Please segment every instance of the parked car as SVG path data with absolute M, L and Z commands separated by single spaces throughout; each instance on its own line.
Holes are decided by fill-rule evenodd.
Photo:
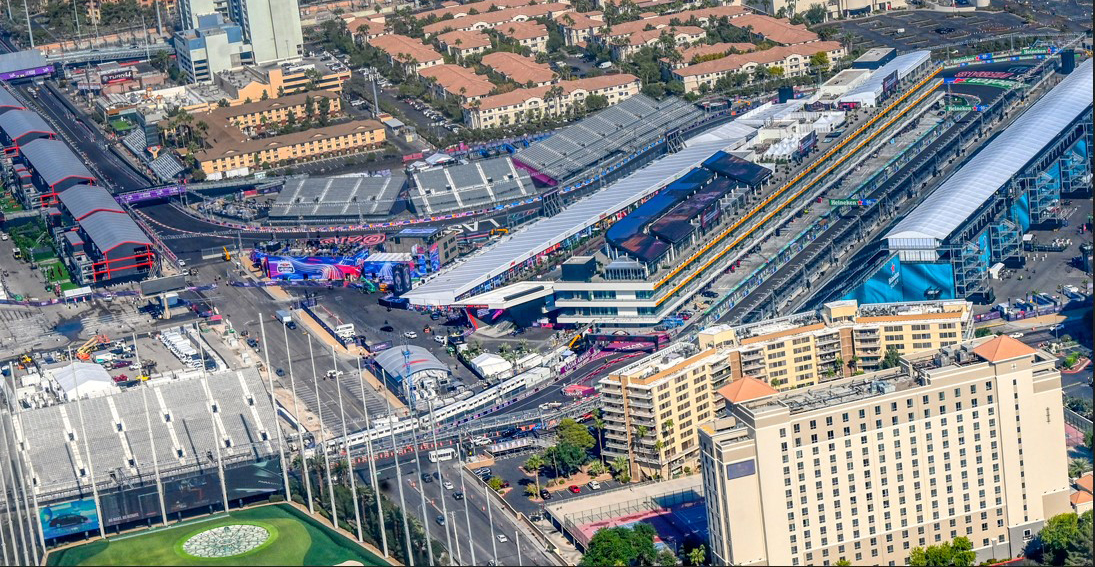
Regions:
M 419 336 L 418 335 L 415 331 L 406 331 L 403 333 L 403 337 L 409 339 L 415 339 Z
M 275 370 L 275 374 L 279 377 L 283 377 L 285 374 L 285 370 L 279 367 Z
M 545 500 L 551 499 L 551 494 L 548 490 L 544 489 L 540 489 L 540 497 Z
M 595 480 L 592 480 L 587 483 L 587 486 L 592 490 L 597 490 L 601 488 L 601 486 L 599 482 Z
M 574 494 L 579 494 L 581 491 L 580 487 L 576 485 L 571 485 L 568 487 L 568 491 Z
M 394 332 L 394 328 L 390 325 L 386 325 L 379 328 L 383 332 Z

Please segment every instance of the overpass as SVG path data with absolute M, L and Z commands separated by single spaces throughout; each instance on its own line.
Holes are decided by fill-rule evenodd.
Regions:
M 140 59 L 148 58 L 153 54 L 159 52 L 173 52 L 172 45 L 165 43 L 153 43 L 149 44 L 138 44 L 134 46 L 101 48 L 45 54 L 46 62 L 67 65 L 75 65 L 110 61 Z

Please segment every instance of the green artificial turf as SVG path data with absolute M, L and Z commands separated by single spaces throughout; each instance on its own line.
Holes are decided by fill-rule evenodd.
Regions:
M 53 552 L 48 557 L 47 564 L 59 566 L 94 565 L 288 565 L 334 565 L 347 561 L 356 561 L 365 565 L 384 566 L 386 562 L 349 539 L 327 528 L 291 506 L 282 504 L 256 507 L 232 512 L 228 515 L 185 523 L 179 525 L 127 534 Z M 181 550 L 183 543 L 192 536 L 212 528 L 235 524 L 249 524 L 263 526 L 271 535 L 271 539 L 256 549 L 234 557 L 209 559 L 190 556 Z

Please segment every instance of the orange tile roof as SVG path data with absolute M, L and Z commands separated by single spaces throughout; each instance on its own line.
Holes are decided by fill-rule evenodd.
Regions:
M 741 28 L 751 27 L 752 32 L 760 35 L 774 42 L 789 45 L 816 41 L 820 38 L 813 32 L 809 31 L 804 25 L 795 25 L 784 19 L 777 19 L 763 14 L 745 14 L 733 19 L 731 23 L 736 27 Z
M 440 21 L 424 26 L 423 31 L 426 35 L 430 35 L 441 32 L 448 28 L 455 29 L 471 29 L 480 24 L 486 27 L 494 27 L 505 22 L 531 19 L 543 16 L 551 17 L 556 14 L 570 10 L 570 5 L 557 2 L 551 2 L 542 4 L 526 5 L 498 10 L 499 11 L 481 13 L 474 16 L 469 15 L 461 18 Z
M 591 93 L 606 88 L 638 82 L 638 78 L 630 74 L 616 74 L 581 79 L 570 81 L 560 81 L 554 85 L 520 89 L 501 94 L 486 97 L 480 100 L 479 108 L 484 110 L 520 104 L 533 98 L 542 98 L 552 86 L 562 87 L 564 94 L 568 95 L 579 90 L 585 90 Z M 464 107 L 471 108 L 471 104 Z
M 347 20 L 347 26 L 351 34 L 363 32 L 369 35 L 380 35 L 385 33 L 386 26 L 384 22 L 374 21 L 367 18 L 353 18 Z
M 663 31 L 669 33 L 675 38 L 682 34 L 690 36 L 703 36 L 706 32 L 702 28 L 694 26 L 677 26 L 675 27 L 663 28 L 652 30 L 645 30 L 632 33 L 628 38 L 628 44 L 632 46 L 641 46 L 656 41 L 660 38 Z
M 680 21 L 684 25 L 694 16 L 701 20 L 723 17 L 737 18 L 749 11 L 739 6 L 718 6 L 718 7 L 698 9 L 622 23 L 612 26 L 607 36 L 612 37 L 623 35 L 628 35 L 645 30 L 649 26 L 656 28 L 670 26 L 674 20 Z
M 756 46 L 750 43 L 730 42 L 724 42 L 708 45 L 701 45 L 680 50 L 684 62 L 689 64 L 694 58 L 717 54 L 728 54 L 731 50 L 735 50 L 741 53 L 747 53 L 755 50 Z
M 603 19 L 603 12 L 596 11 L 582 13 L 574 12 L 568 12 L 555 16 L 554 20 L 565 27 L 573 29 L 582 29 L 597 28 L 606 25 Z M 567 23 L 568 18 L 574 23 L 571 24 Z
M 749 377 L 744 377 L 720 388 L 717 393 L 732 403 L 740 403 L 773 395 L 777 393 L 775 389 L 765 382 L 755 378 Z
M 447 46 L 463 49 L 483 47 L 490 47 L 491 43 L 490 38 L 478 31 L 474 30 L 454 30 L 438 36 L 438 40 Z
M 418 73 L 422 76 L 429 78 L 436 82 L 452 95 L 472 98 L 486 95 L 494 89 L 494 85 L 485 76 L 479 75 L 467 68 L 458 65 L 442 64 L 423 69 Z
M 554 73 L 549 66 L 539 63 L 532 59 L 512 52 L 497 51 L 486 55 L 481 59 L 483 64 L 513 81 L 523 85 L 531 82 L 538 84 L 548 82 L 554 79 Z
M 431 47 L 424 44 L 418 39 L 396 34 L 390 34 L 370 39 L 368 43 L 396 59 L 405 62 L 409 62 L 413 59 L 420 63 L 425 63 L 444 59 L 442 55 L 438 53 Z
M 1093 500 L 1093 496 L 1091 493 L 1080 491 L 1071 493 L 1070 500 L 1073 505 L 1077 505 L 1092 502 Z
M 973 350 L 973 353 L 990 362 L 998 362 L 1031 355 L 1036 353 L 1036 350 L 1016 339 L 1005 335 L 1000 335 L 980 345 Z
M 425 11 L 414 14 L 415 19 L 423 19 L 433 15 L 439 18 L 451 13 L 456 19 L 468 15 L 468 11 L 474 9 L 480 13 L 488 12 L 492 6 L 496 6 L 501 9 L 511 7 L 524 6 L 529 4 L 529 0 L 486 0 L 478 2 L 472 2 L 464 4 L 456 4 L 432 10 Z
M 548 36 L 548 30 L 545 25 L 532 21 L 523 21 L 521 22 L 510 22 L 499 25 L 495 28 L 503 35 L 518 40 L 529 39 Z
M 1095 487 L 1093 487 L 1093 482 L 1095 482 L 1095 478 L 1092 473 L 1087 473 L 1076 480 L 1075 484 L 1082 489 L 1090 493 L 1095 493 Z
M 843 46 L 838 42 L 826 41 L 800 45 L 784 46 L 777 46 L 766 50 L 742 54 L 734 54 L 718 59 L 706 61 L 679 69 L 673 72 L 681 77 L 733 71 L 751 63 L 760 64 L 767 64 L 782 61 L 793 54 L 808 57 L 819 52 L 829 52 L 839 50 Z

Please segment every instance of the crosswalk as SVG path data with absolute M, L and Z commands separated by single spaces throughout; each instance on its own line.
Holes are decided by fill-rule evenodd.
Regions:
M 40 312 L 36 310 L 23 308 L 2 308 L 0 312 L 0 350 L 7 352 L 21 352 L 32 349 L 49 342 L 56 342 L 59 335 L 46 325 Z

